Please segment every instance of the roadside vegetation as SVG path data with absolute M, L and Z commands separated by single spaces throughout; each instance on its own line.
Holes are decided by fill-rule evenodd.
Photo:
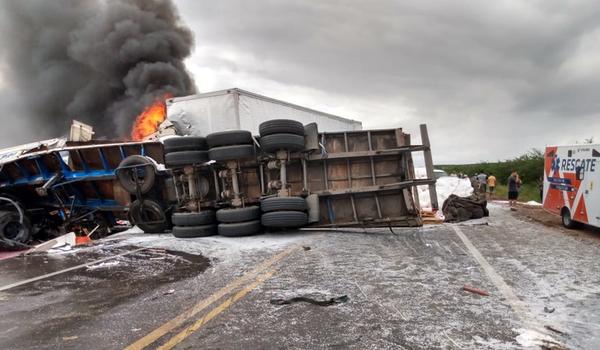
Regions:
M 544 152 L 538 149 L 533 149 L 528 152 L 516 158 L 503 161 L 493 162 L 484 162 L 471 164 L 453 165 L 436 165 L 436 168 L 444 170 L 449 174 L 464 174 L 470 177 L 481 172 L 495 175 L 498 181 L 494 198 L 499 199 L 507 199 L 507 181 L 513 169 L 517 171 L 521 177 L 523 183 L 519 197 L 520 201 L 528 201 L 533 200 L 541 203 L 539 191 L 539 183 L 543 178 Z

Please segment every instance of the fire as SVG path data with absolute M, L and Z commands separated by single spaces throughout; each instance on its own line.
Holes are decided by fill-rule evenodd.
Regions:
M 172 96 L 166 93 L 162 99 L 158 98 L 139 115 L 137 117 L 132 129 L 131 136 L 132 140 L 136 141 L 140 141 L 158 131 L 159 125 L 166 119 L 166 106 L 164 101 Z

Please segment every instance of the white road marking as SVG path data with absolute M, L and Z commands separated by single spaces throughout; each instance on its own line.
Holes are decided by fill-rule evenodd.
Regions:
M 520 319 L 528 326 L 538 329 L 543 330 L 543 327 L 532 317 L 528 313 L 525 303 L 518 298 L 512 289 L 488 262 L 457 225 L 451 225 L 457 235 L 462 241 L 468 250 L 482 268 L 491 281 L 500 292 L 506 301 L 512 308 Z
M 82 268 L 116 258 L 138 252 L 148 248 L 140 248 L 135 250 L 129 251 L 123 253 L 108 257 L 100 259 L 90 262 L 83 264 L 77 265 L 70 268 L 65 269 L 43 275 L 17 282 L 4 286 L 0 287 L 0 291 L 3 291 L 20 286 L 37 281 L 64 273 Z

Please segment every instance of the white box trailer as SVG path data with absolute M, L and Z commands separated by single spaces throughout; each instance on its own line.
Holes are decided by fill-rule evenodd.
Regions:
M 299 121 L 305 124 L 316 122 L 320 132 L 338 132 L 362 130 L 362 122 L 344 118 L 271 98 L 236 88 L 231 89 L 168 99 L 166 103 L 167 109 L 167 119 L 171 121 L 181 133 L 199 136 L 205 136 L 210 133 L 234 129 L 248 130 L 254 134 L 258 134 L 258 127 L 262 122 L 273 119 L 291 119 Z
M 563 224 L 570 228 L 575 227 L 577 223 L 583 223 L 600 228 L 600 144 L 578 144 L 569 146 L 550 146 L 546 148 L 545 155 L 543 196 L 543 207 L 547 211 L 562 217 Z

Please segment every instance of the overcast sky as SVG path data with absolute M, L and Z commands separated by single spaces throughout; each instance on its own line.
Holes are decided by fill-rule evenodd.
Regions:
M 426 1 L 260 1 L 256 2 L 176 0 L 182 16 L 195 34 L 197 48 L 186 62 L 200 92 L 237 87 L 361 121 L 365 128 L 402 127 L 417 136 L 419 123 L 428 123 L 436 163 L 491 161 L 516 156 L 534 147 L 542 148 L 547 144 L 574 143 L 593 136 L 600 142 L 600 1 L 440 1 L 435 3 Z
M 200 92 L 237 87 L 363 122 L 364 128 L 387 128 L 402 127 L 418 140 L 418 124 L 428 123 L 436 163 L 461 163 L 502 160 L 548 144 L 576 143 L 593 136 L 600 143 L 600 1 L 439 1 L 435 3 L 421 0 L 389 1 L 215 1 L 175 0 L 183 19 L 195 35 L 195 46 L 192 56 L 185 61 Z M 9 94 L 15 90 L 1 76 L 12 68 L 0 61 L 0 94 L 3 98 L 4 110 L 0 132 L 0 144 L 5 145 L 28 141 L 23 137 L 43 137 L 44 125 L 28 125 L 23 115 L 13 112 L 18 100 Z M 39 130 L 40 134 L 25 132 L 27 128 Z

